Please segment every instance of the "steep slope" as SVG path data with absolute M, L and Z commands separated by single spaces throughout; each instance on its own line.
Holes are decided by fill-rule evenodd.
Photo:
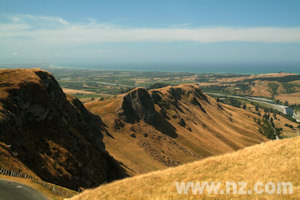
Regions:
M 108 127 L 108 132 L 104 137 L 104 142 L 107 149 L 114 158 L 121 162 L 128 173 L 132 175 L 165 168 L 169 166 L 176 166 L 180 164 L 193 161 L 213 155 L 217 155 L 239 149 L 268 140 L 258 132 L 258 127 L 253 119 L 255 115 L 245 110 L 218 103 L 212 98 L 204 94 L 197 85 L 181 85 L 176 87 L 172 86 L 148 91 L 143 88 L 138 88 L 133 90 L 126 94 L 102 101 L 97 101 L 86 103 L 87 109 L 101 116 L 103 120 Z
M 41 178 L 45 180 L 59 185 L 68 187 L 76 190 L 80 187 L 91 187 L 99 185 L 101 183 L 106 182 L 123 177 L 123 173 L 117 162 L 105 151 L 102 133 L 106 131 L 105 126 L 101 118 L 88 112 L 79 100 L 71 96 L 66 97 L 53 76 L 47 72 L 37 69 L 21 69 L 17 70 L 0 70 L 0 141 L 7 146 L 7 151 L 10 152 L 10 156 L 22 163 L 33 172 Z M 6 164 L 4 167 L 14 167 Z
M 92 190 L 88 190 L 72 198 L 73 200 L 102 199 L 100 200 L 113 199 L 139 199 L 143 200 L 152 199 L 247 199 L 300 199 L 300 173 L 299 169 L 300 163 L 300 137 L 277 141 L 270 141 L 266 143 L 246 148 L 233 153 L 229 153 L 224 155 L 208 158 L 203 160 L 173 168 L 126 179 L 102 186 Z M 254 183 L 259 182 L 265 184 L 268 182 L 291 182 L 293 186 L 293 194 L 289 195 L 268 194 L 265 192 L 262 194 L 243 195 L 223 194 L 225 195 L 217 194 L 193 194 L 190 188 L 189 194 L 177 194 L 175 182 L 199 182 L 210 181 L 221 182 L 220 190 L 226 191 L 225 184 L 227 181 L 234 182 L 247 182 L 247 186 L 244 191 L 253 190 Z

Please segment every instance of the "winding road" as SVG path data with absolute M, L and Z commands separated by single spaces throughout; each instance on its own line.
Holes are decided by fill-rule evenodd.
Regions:
M 0 180 L 0 200 L 47 200 L 48 198 L 47 199 L 44 195 L 37 191 L 27 186 L 14 182 L 8 181 L 1 179 Z
M 272 106 L 272 107 L 278 111 L 288 115 L 293 116 L 294 111 L 290 108 L 286 106 L 278 104 L 273 103 L 272 101 L 267 99 L 254 97 L 248 97 L 238 96 L 223 94 L 219 93 L 215 93 L 205 92 L 209 95 L 211 95 L 223 97 L 228 97 L 240 99 L 243 99 L 254 102 L 261 103 Z

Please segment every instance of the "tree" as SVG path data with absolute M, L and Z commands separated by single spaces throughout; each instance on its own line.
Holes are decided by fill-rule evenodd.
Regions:
M 258 116 L 261 116 L 261 113 L 260 112 L 256 114 L 260 115 Z
M 265 118 L 263 118 L 262 123 L 258 124 L 260 125 L 259 132 L 267 137 L 271 139 L 275 139 L 275 135 L 276 131 L 272 126 L 269 120 Z
M 242 104 L 240 101 L 234 98 L 228 98 L 229 102 L 230 105 L 240 108 Z
M 269 120 L 270 116 L 270 114 L 268 113 L 266 113 L 262 116 L 266 119 Z
M 286 106 L 290 105 L 289 104 L 288 101 L 285 101 L 284 104 Z
M 276 126 L 274 124 L 273 118 L 270 118 L 270 120 L 272 127 Z
M 281 133 L 282 128 L 281 130 L 281 128 L 276 128 L 276 135 L 279 137 Z
M 269 82 L 268 85 L 268 86 L 271 90 L 270 91 L 273 97 L 278 94 L 278 90 L 277 92 L 279 85 L 279 84 L 273 82 Z

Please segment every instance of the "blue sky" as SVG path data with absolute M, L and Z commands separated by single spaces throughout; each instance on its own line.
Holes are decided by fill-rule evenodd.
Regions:
M 130 66 L 145 66 L 182 65 L 205 66 L 205 64 L 224 66 L 233 65 L 247 66 L 252 65 L 263 65 L 271 67 L 275 65 L 300 67 L 300 1 L 296 0 L 190 0 L 180 1 L 176 0 L 122 1 L 105 1 L 87 0 L 83 1 L 59 0 L 46 1 L 38 0 L 0 0 L 0 64 L 21 63 L 47 63 L 57 65 Z

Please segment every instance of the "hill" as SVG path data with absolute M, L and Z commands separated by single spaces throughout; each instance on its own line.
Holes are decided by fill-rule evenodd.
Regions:
M 166 168 L 201 159 L 209 156 L 222 154 L 266 141 L 267 139 L 258 132 L 258 126 L 254 121 L 255 115 L 245 110 L 226 105 L 219 102 L 203 93 L 198 85 L 186 84 L 187 85 L 171 86 L 147 91 L 145 88 L 137 88 L 123 95 L 101 101 L 94 101 L 85 104 L 85 107 L 90 111 L 99 115 L 107 126 L 107 132 L 104 136 L 104 141 L 106 148 L 115 159 L 122 163 L 123 168 L 131 175 L 143 173 Z
M 93 187 L 105 182 L 124 177 L 125 175 L 117 162 L 105 151 L 105 147 L 103 143 L 103 134 L 106 130 L 105 125 L 100 117 L 89 112 L 85 108 L 79 100 L 71 96 L 66 96 L 53 76 L 49 73 L 45 71 L 37 69 L 20 69 L 16 70 L 0 70 L 0 153 L 1 167 L 7 168 L 40 177 L 44 180 L 63 186 L 71 188 L 76 190 L 80 187 Z
M 238 199 L 244 198 L 247 199 L 300 199 L 300 173 L 299 169 L 300 163 L 300 151 L 299 147 L 300 143 L 300 137 L 276 141 L 271 141 L 243 149 L 236 152 L 210 158 L 173 168 L 130 178 L 104 185 L 92 190 L 87 190 L 80 194 L 72 198 L 72 200 L 101 199 L 101 200 L 112 199 L 170 199 Z M 260 195 L 256 194 L 250 195 L 244 195 L 214 194 L 208 195 L 207 193 L 194 195 L 191 191 L 187 194 L 177 194 L 175 182 L 183 182 L 212 181 L 224 183 L 228 181 L 235 182 L 247 182 L 246 192 L 252 188 L 253 184 L 257 182 L 261 182 L 265 184 L 270 181 L 273 182 L 291 182 L 293 185 L 293 195 L 288 195 L 268 194 L 264 193 Z M 226 189 L 221 186 L 220 189 Z
M 281 101 L 283 105 L 287 101 L 291 105 L 300 103 L 300 98 L 299 94 L 300 90 L 300 74 L 285 73 L 281 72 L 279 73 L 262 74 L 250 75 L 238 75 L 230 77 L 227 77 L 224 75 L 220 77 L 214 76 L 204 82 L 200 80 L 204 90 L 210 92 L 219 93 L 223 93 L 237 95 L 259 97 L 263 97 L 272 99 L 275 101 Z

